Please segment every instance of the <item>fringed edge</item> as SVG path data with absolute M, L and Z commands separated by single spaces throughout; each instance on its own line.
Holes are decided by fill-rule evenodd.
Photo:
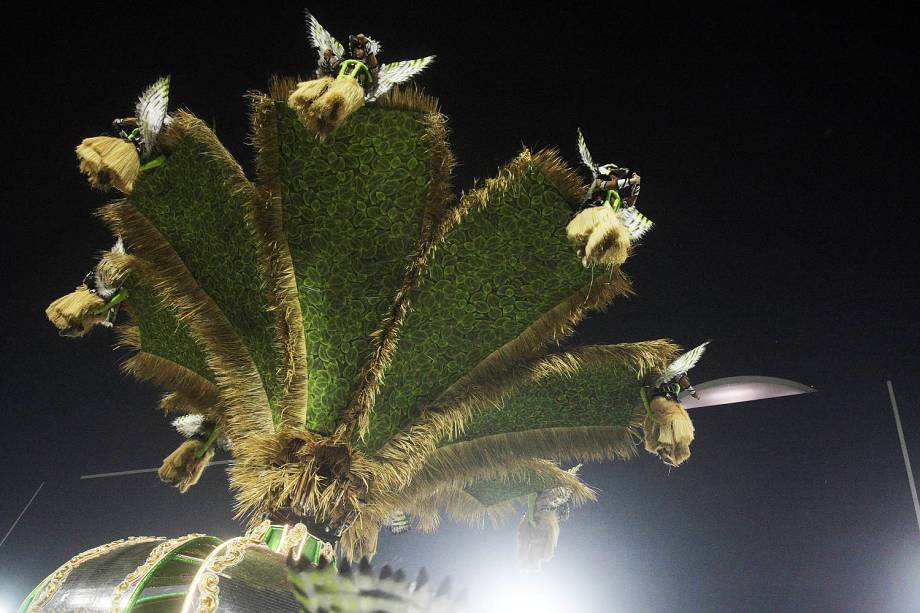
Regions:
M 637 387 L 646 374 L 662 371 L 680 351 L 680 347 L 666 338 L 650 341 L 602 345 L 593 345 L 578 347 L 568 351 L 548 355 L 531 367 L 531 378 L 535 381 L 554 376 L 574 376 L 586 366 L 615 364 L 634 368 L 637 372 Z
M 395 87 L 379 98 L 374 103 L 376 106 L 393 109 L 420 112 L 428 114 L 440 114 L 440 103 L 437 98 L 427 94 L 421 89 L 415 85 L 411 85 L 406 87 Z
M 487 506 L 463 489 L 458 489 L 453 491 L 445 501 L 445 511 L 449 517 L 455 521 L 462 523 L 474 528 L 483 529 L 487 518 L 493 528 L 499 528 L 507 521 L 509 517 L 515 514 L 515 509 L 513 501 L 506 501 L 493 505 Z
M 574 294 L 536 320 L 519 336 L 498 349 L 450 386 L 428 407 L 424 410 L 415 424 L 408 431 L 393 438 L 375 455 L 383 459 L 391 477 L 403 484 L 408 483 L 414 473 L 420 469 L 426 456 L 445 438 L 454 438 L 462 432 L 475 410 L 491 406 L 498 408 L 506 397 L 512 393 L 518 384 L 527 380 L 531 370 L 545 354 L 546 348 L 568 336 L 589 311 L 602 309 L 618 296 L 631 294 L 632 290 L 628 277 L 618 269 L 611 269 L 588 287 Z
M 557 149 L 553 148 L 540 150 L 532 156 L 532 163 L 540 169 L 549 184 L 555 188 L 572 207 L 576 207 L 583 201 L 587 188 L 576 170 L 569 166 Z
M 441 516 L 439 500 L 431 496 L 427 496 L 416 499 L 405 505 L 404 511 L 417 519 L 416 529 L 423 533 L 433 533 L 439 528 L 441 520 Z
M 161 138 L 166 138 L 170 148 L 175 148 L 181 140 L 190 139 L 202 144 L 207 150 L 210 157 L 230 170 L 232 174 L 231 189 L 235 194 L 241 195 L 253 203 L 261 201 L 261 195 L 256 187 L 247 179 L 241 166 L 233 156 L 224 146 L 210 127 L 203 121 L 190 112 L 182 110 L 176 113 L 169 125 L 167 130 Z M 253 236 L 258 238 L 257 233 Z
M 244 439 L 234 443 L 235 463 L 229 471 L 230 483 L 236 494 L 236 518 L 249 517 L 251 522 L 257 523 L 262 514 L 276 511 L 284 507 L 293 507 L 306 516 L 312 515 L 321 521 L 339 521 L 347 509 L 363 510 L 365 496 L 378 470 L 374 463 L 352 450 L 343 429 L 331 436 L 318 435 L 305 429 L 297 431 L 286 430 L 276 433 L 251 433 Z M 348 448 L 348 480 L 333 479 L 329 480 L 317 475 L 318 466 L 314 462 L 322 446 L 344 446 Z
M 159 404 L 159 409 L 165 415 L 176 413 L 185 415 L 190 414 L 198 414 L 203 416 L 208 420 L 220 424 L 224 421 L 224 413 L 217 404 L 208 405 L 200 403 L 198 400 L 178 391 L 171 391 L 162 395 Z
M 289 97 L 297 87 L 297 84 L 305 80 L 298 75 L 296 76 L 284 75 L 273 75 L 269 78 L 268 87 L 268 97 L 270 101 L 286 103 Z M 257 94 L 260 98 L 266 96 L 260 92 L 252 92 L 249 97 L 254 98 Z
M 452 471 L 466 471 L 469 467 L 485 462 L 503 464 L 520 457 L 537 457 L 560 462 L 598 462 L 614 460 L 626 461 L 636 457 L 639 437 L 639 415 L 634 412 L 629 426 L 590 426 L 535 429 L 490 435 L 467 441 L 453 443 L 439 448 L 429 456 L 424 470 L 419 474 L 448 474 Z
M 275 341 L 279 355 L 283 356 L 281 378 L 283 389 L 279 404 L 282 427 L 299 428 L 306 423 L 308 400 L 308 355 L 296 275 L 284 228 L 279 169 L 280 164 L 277 120 L 272 100 L 259 92 L 251 92 L 249 96 L 251 112 L 250 140 L 256 152 L 257 180 L 263 191 L 262 197 L 251 201 L 249 212 L 252 224 L 258 231 L 263 263 L 269 281 L 268 286 L 272 302 L 278 310 L 275 328 Z
M 513 498 L 491 505 L 485 505 L 464 489 L 480 480 L 497 480 L 505 483 L 535 475 L 546 482 L 546 487 L 566 486 L 573 490 L 572 503 L 577 506 L 597 500 L 596 491 L 585 483 L 577 476 L 563 470 L 552 461 L 529 457 L 494 465 L 485 463 L 477 470 L 468 472 L 464 475 L 450 476 L 450 471 L 423 482 L 418 482 L 400 494 L 410 501 L 403 504 L 412 512 L 421 511 L 429 514 L 443 507 L 450 518 L 480 528 L 484 527 L 485 519 L 489 518 L 494 526 L 498 526 L 514 509 L 513 503 L 520 498 Z
M 260 376 L 245 344 L 220 309 L 199 285 L 168 242 L 145 216 L 127 201 L 117 201 L 98 210 L 97 214 L 116 235 L 122 236 L 135 254 L 120 256 L 117 260 L 121 266 L 144 276 L 165 308 L 175 309 L 179 318 L 188 328 L 192 337 L 204 350 L 208 367 L 215 376 L 215 383 L 220 395 L 220 405 L 225 407 L 227 436 L 233 442 L 252 433 L 264 431 L 270 432 L 274 430 L 271 408 Z
M 424 449 L 433 450 L 438 442 L 450 432 L 461 431 L 474 404 L 497 403 L 507 383 L 503 382 L 477 391 L 477 386 L 503 372 L 509 380 L 522 374 L 505 372 L 525 357 L 537 358 L 546 346 L 571 334 L 589 310 L 600 310 L 620 294 L 627 295 L 633 292 L 628 277 L 617 268 L 606 272 L 587 287 L 574 294 L 532 323 L 523 333 L 488 356 L 468 373 L 452 385 L 428 408 L 424 410 L 408 433 L 396 437 L 375 454 L 389 461 L 384 462 L 390 477 L 404 484 L 408 482 L 412 473 L 420 467 L 420 461 L 411 458 L 425 458 Z M 542 150 L 535 154 L 525 148 L 517 157 L 501 168 L 496 176 L 486 180 L 484 185 L 463 194 L 457 206 L 446 208 L 434 227 L 431 239 L 432 250 L 429 258 L 450 232 L 462 222 L 469 213 L 486 207 L 495 193 L 511 189 L 534 166 L 543 173 L 547 181 L 573 206 L 579 202 L 585 189 L 574 170 L 568 167 L 556 150 Z M 369 411 L 364 411 L 359 431 L 365 433 L 369 425 Z M 467 402 L 448 401 L 466 395 Z
M 430 177 L 427 202 L 422 221 L 422 237 L 409 261 L 402 283 L 380 328 L 371 335 L 371 355 L 358 378 L 359 383 L 344 413 L 344 422 L 352 426 L 356 424 L 359 438 L 364 438 L 368 432 L 372 410 L 378 393 L 397 347 L 399 331 L 410 308 L 410 296 L 419 285 L 423 274 L 443 239 L 447 228 L 440 222 L 454 200 L 451 182 L 455 159 L 447 141 L 448 130 L 445 116 L 432 111 L 423 119 L 426 126 L 425 140 L 428 144 L 431 155 L 429 170 Z
M 344 532 L 339 543 L 339 552 L 350 561 L 364 556 L 372 557 L 376 550 L 379 531 L 384 521 L 395 511 L 407 512 L 418 519 L 417 529 L 426 533 L 436 530 L 440 523 L 440 510 L 443 506 L 450 518 L 482 528 L 487 517 L 497 527 L 514 509 L 515 498 L 487 507 L 463 489 L 481 479 L 491 479 L 506 481 L 536 475 L 548 483 L 547 487 L 563 485 L 573 488 L 573 503 L 577 505 L 596 500 L 596 492 L 574 475 L 545 460 L 527 458 L 500 467 L 484 466 L 463 476 L 458 475 L 403 491 L 375 490 L 353 525 Z
M 268 280 L 269 299 L 272 306 L 274 347 L 279 360 L 277 376 L 282 383 L 282 393 L 279 403 L 280 421 L 286 426 L 299 427 L 304 423 L 306 400 L 306 350 L 297 288 L 283 227 L 280 204 L 280 190 L 269 188 L 260 190 L 249 181 L 240 165 L 204 122 L 189 112 L 179 111 L 175 116 L 167 136 L 169 142 L 173 147 L 182 139 L 192 139 L 202 144 L 216 161 L 232 171 L 231 189 L 235 194 L 243 196 L 246 208 L 246 216 L 254 239 L 259 246 L 261 271 Z M 277 134 L 255 130 L 255 111 L 253 119 L 252 141 L 260 153 L 274 143 L 274 151 L 277 158 Z M 263 138 L 264 146 L 258 141 Z
M 381 525 L 386 516 L 366 509 L 348 529 L 343 532 L 338 544 L 338 552 L 349 561 L 358 560 L 365 557 L 369 560 L 373 559 L 377 549 Z
M 116 346 L 130 349 L 136 351 L 120 364 L 123 372 L 141 381 L 152 383 L 166 389 L 185 405 L 194 408 L 197 412 L 213 411 L 219 402 L 219 392 L 214 384 L 195 372 L 168 359 L 143 351 L 139 327 L 132 324 L 122 324 L 116 327 L 117 341 Z M 162 400 L 160 407 L 164 407 Z

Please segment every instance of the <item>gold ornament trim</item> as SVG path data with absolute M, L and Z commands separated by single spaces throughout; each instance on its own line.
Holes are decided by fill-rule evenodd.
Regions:
M 208 535 L 196 533 L 168 540 L 156 546 L 150 553 L 145 562 L 128 575 L 124 579 L 113 591 L 111 613 L 122 613 L 121 601 L 125 593 L 129 588 L 133 590 L 144 576 L 148 572 L 174 549 L 190 541 Z
M 213 551 L 203 565 L 189 589 L 189 599 L 183 607 L 183 613 L 213 613 L 217 609 L 219 602 L 219 573 L 238 564 L 243 558 L 246 549 L 252 546 L 262 544 L 266 535 L 271 527 L 271 521 L 265 520 L 259 525 L 247 532 L 245 536 L 228 540 Z M 197 590 L 198 594 L 197 606 L 193 605 L 192 598 Z
M 108 553 L 113 550 L 129 545 L 164 540 L 164 537 L 130 537 L 105 544 L 78 554 L 61 566 L 51 575 L 42 591 L 29 605 L 27 613 L 38 612 L 56 593 L 72 571 L 87 561 L 97 558 Z
M 248 530 L 243 538 L 261 543 L 265 538 L 272 526 L 271 520 L 263 520 L 262 522 L 249 530 Z
M 279 554 L 286 557 L 290 554 L 295 559 L 299 558 L 305 542 L 309 535 L 309 533 L 305 525 L 301 523 L 297 523 L 287 531 L 278 551 Z
M 335 548 L 331 543 L 327 542 L 322 542 L 319 554 L 320 558 L 325 558 L 328 563 L 333 563 L 335 559 Z

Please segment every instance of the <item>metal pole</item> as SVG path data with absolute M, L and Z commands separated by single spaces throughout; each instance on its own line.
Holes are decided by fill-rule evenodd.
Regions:
M 920 529 L 920 502 L 919 502 L 908 453 L 894 393 L 892 383 L 888 379 L 887 386 L 895 420 L 900 443 L 906 469 L 914 507 L 918 525 L 918 529 Z
M 26 512 L 46 482 L 42 482 L 25 506 L 6 534 L 0 542 L 0 547 L 2 547 L 5 542 L 14 529 Z

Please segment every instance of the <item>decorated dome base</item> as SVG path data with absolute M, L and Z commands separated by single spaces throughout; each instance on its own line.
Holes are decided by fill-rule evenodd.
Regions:
M 185 611 L 301 611 L 289 582 L 286 561 L 289 557 L 315 566 L 324 556 L 331 561 L 333 554 L 332 546 L 311 535 L 303 524 L 287 525 L 272 524 L 266 521 L 242 536 L 224 541 L 216 537 L 196 534 L 170 539 L 159 537 L 133 537 L 112 542 L 78 554 L 45 579 L 26 599 L 19 608 L 20 613 L 36 611 L 86 611 L 163 613 Z

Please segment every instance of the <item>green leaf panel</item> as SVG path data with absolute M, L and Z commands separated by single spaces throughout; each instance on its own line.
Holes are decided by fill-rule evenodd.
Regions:
M 489 435 L 545 428 L 603 426 L 610 427 L 625 427 L 629 425 L 636 407 L 641 405 L 638 371 L 634 368 L 611 363 L 599 364 L 585 364 L 575 375 L 557 375 L 526 383 L 499 408 L 489 408 L 478 413 L 469 423 L 463 434 L 456 441 L 470 440 Z
M 181 365 L 212 382 L 215 378 L 207 365 L 204 353 L 191 337 L 186 327 L 180 322 L 172 311 L 164 308 L 148 284 L 138 274 L 130 274 L 123 285 L 128 291 L 130 298 L 127 304 L 132 316 L 132 322 L 139 328 L 142 351 L 171 361 Z
M 473 483 L 465 488 L 466 492 L 475 498 L 482 504 L 488 507 L 547 489 L 555 487 L 557 483 L 535 473 L 529 473 L 525 475 L 512 477 L 505 480 L 498 479 L 482 480 Z
M 519 336 L 536 319 L 591 281 L 591 271 L 583 268 L 567 240 L 565 230 L 573 209 L 537 166 L 531 165 L 518 180 L 495 192 L 486 206 L 471 211 L 440 247 L 412 303 L 412 309 L 403 326 L 397 350 L 372 415 L 366 450 L 372 453 L 414 420 L 422 408 L 497 348 Z
M 185 135 L 177 144 L 162 166 L 142 173 L 129 200 L 157 229 L 171 245 L 199 285 L 219 307 L 246 345 L 258 370 L 270 401 L 274 405 L 281 391 L 277 377 L 279 357 L 273 345 L 273 317 L 270 313 L 260 260 L 259 248 L 251 225 L 247 219 L 247 194 L 233 189 L 240 182 L 239 169 L 222 156 L 202 135 Z
M 384 108 L 364 108 L 353 115 L 323 142 L 301 125 L 293 111 L 280 102 L 276 106 L 280 155 L 279 169 L 285 230 L 296 274 L 307 343 L 309 366 L 308 428 L 323 432 L 332 432 L 356 385 L 358 374 L 370 355 L 370 335 L 378 330 L 404 278 L 408 255 L 414 252 L 421 236 L 423 216 L 428 200 L 432 156 L 427 143 L 424 113 Z

